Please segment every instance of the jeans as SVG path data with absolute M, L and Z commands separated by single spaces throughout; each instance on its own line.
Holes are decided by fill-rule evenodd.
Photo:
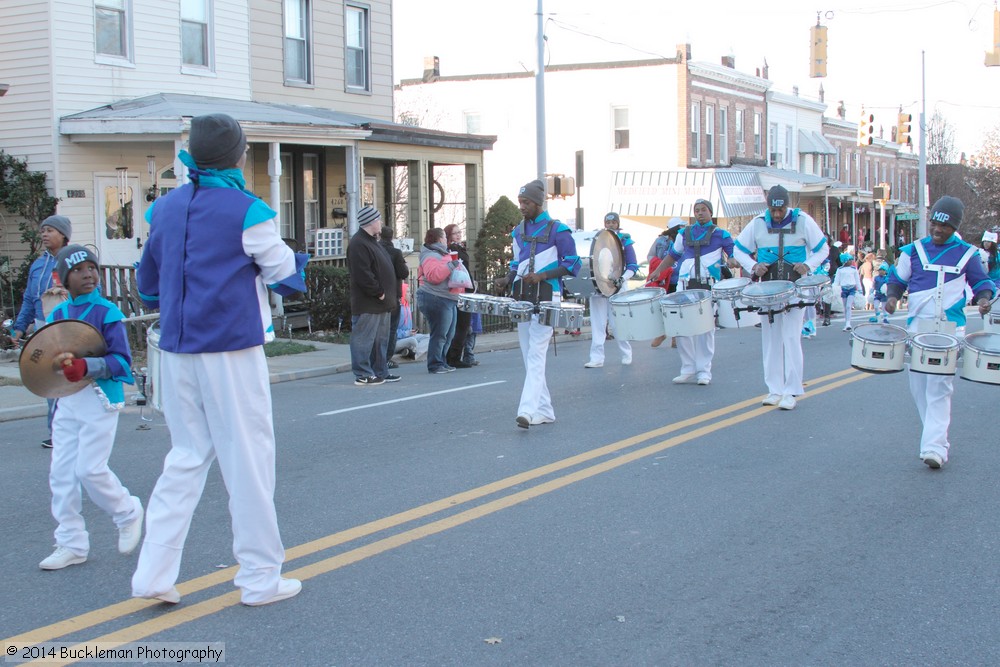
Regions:
M 472 363 L 476 361 L 474 350 L 475 347 L 477 334 L 470 330 L 465 340 L 463 360 L 467 363 Z
M 352 331 L 350 339 L 350 346 L 352 370 L 356 377 L 386 377 L 388 373 L 387 360 L 387 348 L 389 333 L 390 312 L 384 313 L 368 313 L 352 316 Z
M 448 367 L 446 360 L 446 354 L 454 335 L 457 317 L 457 300 L 442 297 L 423 291 L 418 291 L 417 296 L 419 309 L 427 319 L 430 329 L 430 339 L 427 358 L 427 367 L 429 372 L 434 372 L 440 369 Z
M 386 348 L 386 357 L 387 363 L 395 354 L 399 322 L 401 314 L 401 309 L 398 305 L 390 314 L 389 336 Z M 372 358 L 372 363 L 375 364 L 375 355 L 373 349 Z

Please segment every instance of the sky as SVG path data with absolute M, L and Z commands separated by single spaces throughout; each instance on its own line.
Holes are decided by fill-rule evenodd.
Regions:
M 993 0 L 874 0 L 870 3 L 828 1 L 816 7 L 797 0 L 768 0 L 756 4 L 742 0 L 543 0 L 547 64 L 556 64 L 675 57 L 677 43 L 691 43 L 692 60 L 718 64 L 722 56 L 734 55 L 737 70 L 751 75 L 767 63 L 774 90 L 790 94 L 796 85 L 802 98 L 818 99 L 821 84 L 831 118 L 842 99 L 850 122 L 858 120 L 863 110 L 875 115 L 876 136 L 881 124 L 888 139 L 900 108 L 913 115 L 915 136 L 923 97 L 928 121 L 939 110 L 955 132 L 955 150 L 972 154 L 981 149 L 983 133 L 1000 125 L 1000 67 L 984 67 L 984 54 L 993 44 Z M 439 56 L 441 76 L 535 70 L 537 59 L 537 0 L 393 0 L 395 82 L 422 76 L 424 56 Z M 818 11 L 820 22 L 829 28 L 827 78 L 809 78 L 810 27 L 816 25 Z

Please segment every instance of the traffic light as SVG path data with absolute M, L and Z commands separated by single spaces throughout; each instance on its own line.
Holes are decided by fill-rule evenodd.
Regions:
M 857 144 L 860 146 L 865 146 L 873 144 L 873 133 L 874 129 L 873 124 L 874 116 L 871 114 L 863 113 L 858 128 L 858 137 Z
M 886 183 L 881 183 L 873 188 L 873 200 L 882 202 L 883 204 L 890 199 L 890 184 Z
M 896 134 L 896 142 L 901 145 L 908 146 L 912 146 L 912 140 L 910 135 L 911 127 L 912 115 L 905 113 L 899 113 L 898 118 Z
M 809 76 L 812 78 L 819 78 L 826 77 L 827 73 L 827 26 L 821 26 L 817 21 L 817 25 L 810 28 L 811 45 L 810 54 L 810 72 Z

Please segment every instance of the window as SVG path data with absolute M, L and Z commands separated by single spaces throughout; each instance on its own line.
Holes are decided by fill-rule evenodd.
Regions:
M 629 115 L 627 107 L 613 107 L 613 130 L 614 150 L 629 149 Z
M 282 238 L 294 238 L 294 198 L 292 157 L 290 153 L 280 153 L 281 173 L 279 178 L 280 198 L 280 234 Z
M 777 141 L 778 127 L 777 123 L 769 123 L 768 145 L 770 154 L 768 163 L 774 167 L 779 161 L 779 155 L 777 151 Z
M 728 128 L 728 107 L 720 107 L 719 112 L 719 162 L 723 164 L 729 164 Z
M 310 47 L 309 0 L 284 0 L 284 75 L 286 81 L 307 83 L 311 82 L 310 71 L 311 67 L 310 58 Z
M 692 103 L 691 107 L 690 122 L 690 148 L 689 146 L 690 161 L 700 161 L 701 157 L 700 146 L 700 136 L 701 132 L 700 121 L 700 103 Z
M 210 50 L 209 46 L 210 32 L 209 26 L 211 13 L 210 0 L 181 0 L 181 39 L 182 61 L 184 65 L 208 68 L 210 64 L 209 58 Z
M 707 162 L 714 162 L 715 154 L 715 109 L 713 105 L 706 105 L 705 110 L 706 159 Z
M 303 194 L 305 239 L 309 242 L 313 237 L 313 233 L 320 225 L 319 155 L 314 153 L 304 153 L 303 158 Z
M 784 163 L 788 169 L 793 168 L 792 155 L 793 134 L 793 130 L 792 126 L 785 126 L 785 133 L 784 158 Z
M 130 30 L 130 0 L 95 0 L 95 19 L 96 53 L 101 55 L 130 60 L 131 56 L 131 46 L 129 38 Z
M 753 117 L 754 123 L 753 129 L 754 135 L 754 156 L 763 156 L 762 135 L 762 113 L 754 113 Z
M 345 7 L 346 20 L 345 39 L 346 85 L 348 89 L 356 89 L 364 91 L 370 91 L 369 58 L 369 31 L 368 10 L 363 7 L 349 5 Z
M 743 144 L 745 141 L 745 135 L 744 124 L 745 110 L 741 109 L 737 109 L 735 117 L 735 126 L 736 140 L 739 144 Z
M 481 114 L 478 112 L 464 112 L 465 128 L 465 132 L 468 134 L 481 134 Z

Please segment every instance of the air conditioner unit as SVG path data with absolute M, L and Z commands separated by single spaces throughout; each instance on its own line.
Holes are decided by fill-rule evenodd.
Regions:
M 736 144 L 736 148 L 737 154 L 741 156 L 745 154 L 745 142 L 741 141 L 737 141 Z

